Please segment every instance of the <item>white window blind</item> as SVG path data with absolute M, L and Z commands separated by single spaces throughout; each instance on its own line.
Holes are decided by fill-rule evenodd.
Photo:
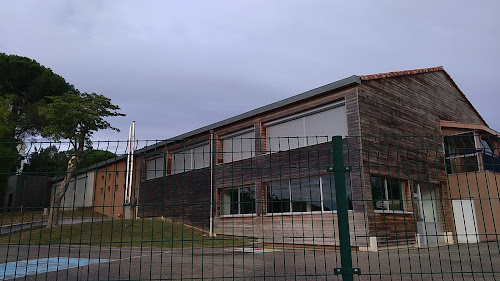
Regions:
M 162 154 L 162 156 L 146 160 L 146 167 L 147 171 L 146 176 L 146 180 L 162 177 L 164 175 L 164 171 L 165 165 L 164 157 Z
M 193 149 L 193 168 L 196 169 L 204 168 L 210 166 L 210 146 L 211 145 L 207 144 L 206 145 L 200 146 Z
M 249 131 L 244 131 L 238 132 L 227 137 L 222 137 L 223 141 L 223 162 L 226 163 L 239 160 L 250 158 L 255 156 L 255 134 L 253 130 Z
M 345 108 L 345 102 L 343 101 L 317 108 L 298 114 L 294 115 L 270 122 L 264 125 L 267 127 L 268 150 L 272 152 L 288 150 L 326 142 L 331 140 L 332 137 L 338 135 L 347 136 L 347 122 Z
M 204 145 L 195 147 L 176 152 L 173 155 L 173 168 L 172 172 L 173 174 L 203 168 L 210 166 L 210 158 L 211 156 L 209 143 Z

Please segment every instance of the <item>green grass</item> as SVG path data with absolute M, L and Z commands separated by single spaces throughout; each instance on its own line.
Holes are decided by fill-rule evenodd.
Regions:
M 0 237 L 0 244 L 20 244 L 43 245 L 55 244 L 84 245 L 94 245 L 120 247 L 158 247 L 169 248 L 192 247 L 201 247 L 240 246 L 247 242 L 251 242 L 251 239 L 225 238 L 213 238 L 205 237 L 207 233 L 197 229 L 167 220 L 160 220 L 142 219 L 140 220 L 114 220 L 68 225 L 52 229 L 46 228 L 29 230 Z
M 6 225 L 17 224 L 27 222 L 45 220 L 47 219 L 47 216 L 43 216 L 43 211 L 23 210 L 25 211 L 4 212 L 0 212 L 0 225 L 4 226 Z M 91 208 L 82 208 L 84 209 L 68 210 L 64 210 L 61 217 L 69 218 L 74 217 L 74 218 L 91 217 L 99 218 L 101 217 L 105 217 L 105 215 L 95 212 L 93 212 Z

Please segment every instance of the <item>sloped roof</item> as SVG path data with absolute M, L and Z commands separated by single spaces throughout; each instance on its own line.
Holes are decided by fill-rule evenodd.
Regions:
M 436 66 L 438 67 L 427 68 L 408 70 L 399 71 L 383 73 L 374 74 L 366 75 L 361 75 L 359 76 L 361 80 L 372 80 L 386 78 L 408 75 L 419 74 L 438 71 L 444 71 L 444 70 L 443 66 Z
M 427 73 L 431 72 L 442 71 L 450 81 L 452 84 L 459 92 L 474 111 L 484 123 L 487 127 L 488 125 L 486 122 L 462 91 L 455 82 L 449 74 L 445 71 L 443 66 L 436 66 L 438 67 L 425 68 L 409 70 L 398 71 L 382 73 L 366 75 L 359 75 L 360 80 L 363 81 L 373 80 L 387 78 L 410 75 Z

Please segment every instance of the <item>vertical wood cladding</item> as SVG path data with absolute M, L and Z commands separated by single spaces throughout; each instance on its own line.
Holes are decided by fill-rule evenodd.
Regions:
M 126 167 L 126 158 L 120 161 L 98 168 L 95 173 L 95 177 L 93 201 L 94 211 L 104 214 L 110 217 L 117 218 L 124 215 L 124 201 L 125 189 Z
M 210 208 L 210 169 L 205 168 L 158 178 L 142 182 L 139 197 L 139 204 L 138 217 L 156 217 L 163 216 L 172 220 L 205 229 L 209 228 Z
M 418 182 L 425 182 L 436 184 L 446 183 L 446 174 L 443 166 L 444 160 L 444 153 L 442 147 L 440 121 L 444 120 L 464 123 L 485 124 L 480 117 L 443 71 L 364 81 L 358 88 L 358 94 L 363 153 L 364 179 L 365 186 L 363 195 L 365 200 L 371 200 L 370 184 L 369 180 L 370 174 L 388 176 Z M 380 232 L 375 230 L 375 221 L 382 223 L 380 214 L 373 214 L 373 207 L 367 207 L 367 215 L 370 219 L 370 232 L 373 236 Z M 399 217 L 398 222 L 411 222 L 411 220 L 402 220 Z M 407 224 L 406 229 L 413 227 Z M 447 192 L 441 189 L 442 194 Z

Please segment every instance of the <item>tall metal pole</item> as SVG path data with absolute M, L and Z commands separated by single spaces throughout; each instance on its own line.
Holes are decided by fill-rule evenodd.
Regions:
M 213 197 L 214 191 L 214 166 L 216 162 L 215 161 L 215 150 L 214 133 L 212 129 L 210 132 L 210 186 L 210 221 L 209 232 L 209 236 L 212 237 L 214 236 L 213 229 L 214 204 L 213 200 L 214 196 Z
M 353 281 L 353 273 L 360 274 L 360 268 L 352 268 L 352 259 L 350 239 L 350 234 L 348 212 L 348 207 L 346 190 L 345 173 L 349 172 L 349 168 L 346 168 L 344 164 L 343 147 L 343 140 L 341 136 L 334 136 L 332 140 L 333 144 L 333 153 L 334 167 L 329 168 L 329 172 L 334 172 L 337 207 L 337 219 L 339 232 L 339 236 L 341 259 L 341 268 L 335 268 L 335 274 L 342 274 L 342 280 L 347 281 Z

